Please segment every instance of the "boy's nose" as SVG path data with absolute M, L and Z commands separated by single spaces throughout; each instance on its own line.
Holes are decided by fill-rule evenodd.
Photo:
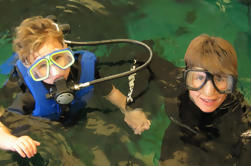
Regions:
M 204 86 L 203 86 L 202 90 L 204 95 L 206 96 L 210 96 L 214 95 L 214 94 L 216 90 L 211 80 L 208 80 Z
M 51 65 L 50 66 L 50 73 L 49 77 L 53 77 L 58 75 L 60 72 L 59 71 L 60 69 L 56 66 L 53 64 Z

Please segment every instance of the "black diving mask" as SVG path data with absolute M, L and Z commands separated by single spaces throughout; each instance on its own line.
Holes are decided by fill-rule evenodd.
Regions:
M 207 82 L 209 80 L 211 81 L 215 89 L 221 94 L 227 94 L 232 93 L 235 87 L 236 82 L 236 78 L 234 76 L 227 74 L 212 74 L 209 72 L 205 70 L 195 69 L 188 69 L 184 71 L 184 77 L 186 85 L 186 87 L 190 90 L 197 91 L 201 89 Z

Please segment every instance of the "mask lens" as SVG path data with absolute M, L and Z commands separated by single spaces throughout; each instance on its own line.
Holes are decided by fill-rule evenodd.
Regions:
M 63 50 L 58 50 L 51 53 L 43 57 L 39 60 L 38 60 L 28 69 L 31 76 L 35 81 L 40 81 L 48 78 L 49 76 L 50 65 L 53 64 L 62 69 L 65 69 L 69 67 L 73 64 L 75 60 L 72 52 L 68 49 L 61 49 Z
M 200 89 L 202 85 L 203 85 L 206 80 L 206 78 L 207 76 L 205 72 L 201 71 L 188 71 L 187 73 L 186 80 L 186 84 L 189 88 L 196 89 Z
M 74 62 L 74 58 L 72 54 L 69 50 L 63 50 L 65 51 L 55 53 L 50 56 L 51 61 L 56 65 L 63 69 L 65 69 L 71 66 Z
M 48 77 L 49 73 L 49 65 L 47 60 L 45 59 L 41 59 L 40 61 L 36 62 L 37 63 L 33 65 L 30 70 L 30 74 L 35 81 L 39 81 L 44 79 Z
M 223 92 L 226 91 L 232 90 L 233 86 L 233 77 L 229 75 L 214 75 L 213 78 L 215 85 L 219 90 Z
M 185 73 L 186 85 L 189 90 L 200 90 L 208 80 L 212 81 L 215 89 L 220 93 L 230 93 L 232 92 L 235 85 L 235 78 L 231 75 L 218 75 L 214 75 L 206 71 L 194 70 L 186 70 Z

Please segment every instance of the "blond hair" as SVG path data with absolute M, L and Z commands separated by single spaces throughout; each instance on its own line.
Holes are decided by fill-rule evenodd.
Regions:
M 230 74 L 236 77 L 238 76 L 237 63 L 237 59 L 236 52 L 231 44 L 227 41 L 221 38 L 217 37 L 212 37 L 206 34 L 202 34 L 191 41 L 186 51 L 184 59 L 186 64 L 187 68 L 198 67 L 204 68 L 205 69 L 214 74 Z
M 35 56 L 33 54 L 39 50 L 46 41 L 50 38 L 52 38 L 56 40 L 60 43 L 64 44 L 63 34 L 61 30 L 59 30 L 55 23 L 50 19 L 46 18 L 44 18 L 41 16 L 36 16 L 34 17 L 28 18 L 22 21 L 22 23 L 16 29 L 14 38 L 13 43 L 13 47 L 14 51 L 18 54 L 20 60 L 25 64 L 31 64 L 31 56 Z

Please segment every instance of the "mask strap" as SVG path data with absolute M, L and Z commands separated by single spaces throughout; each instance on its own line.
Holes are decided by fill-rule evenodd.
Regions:
M 54 23 L 51 24 L 55 25 L 58 32 L 60 31 L 58 24 Z
M 52 24 L 55 25 L 56 28 L 59 33 L 60 31 L 60 29 L 58 24 L 53 22 Z M 65 40 L 62 41 L 63 47 L 65 44 Z

